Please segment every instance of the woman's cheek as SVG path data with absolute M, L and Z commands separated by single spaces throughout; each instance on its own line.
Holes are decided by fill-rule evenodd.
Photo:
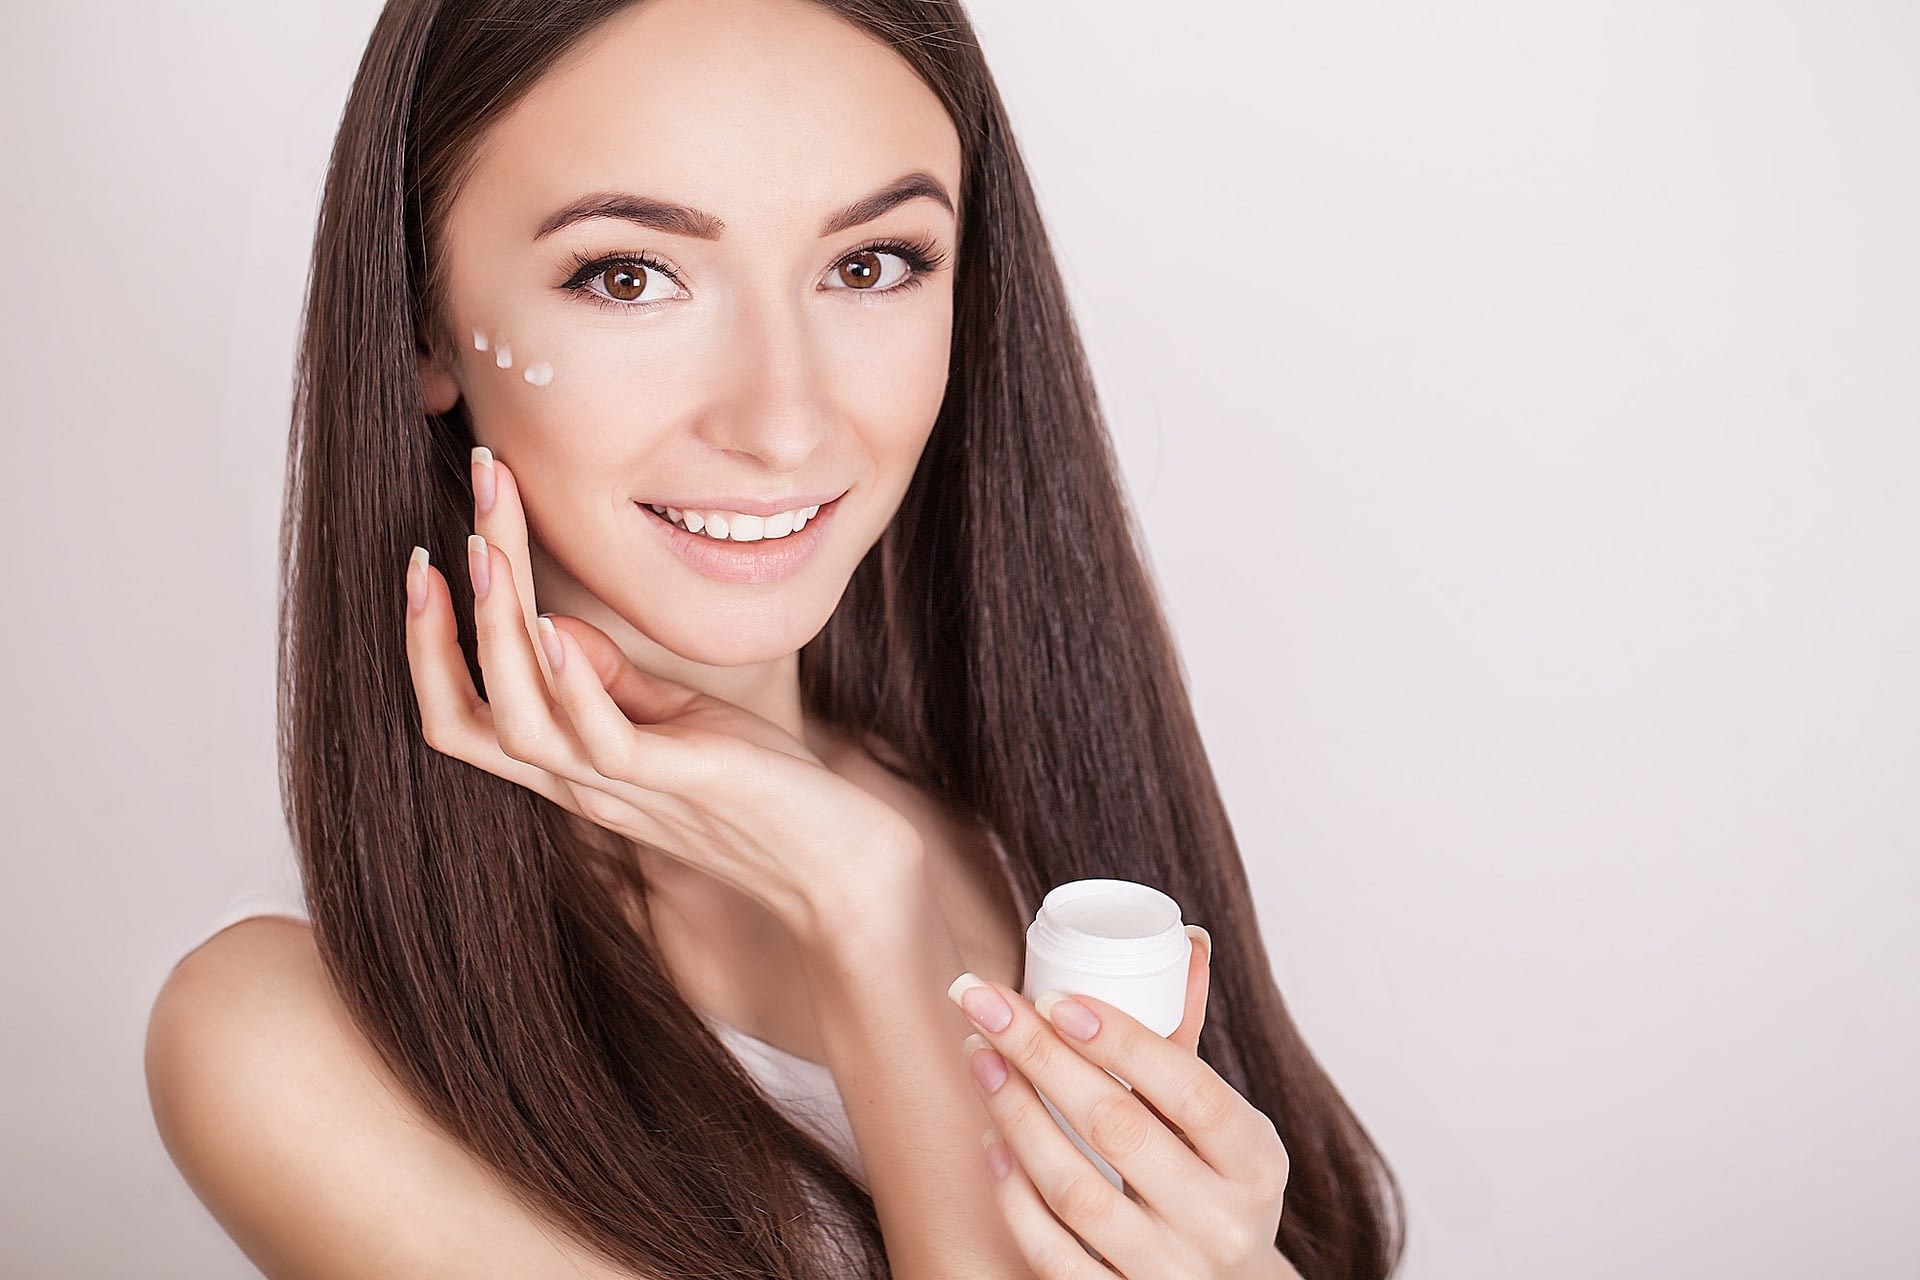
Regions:
M 835 373 L 837 399 L 861 407 L 866 417 L 883 420 L 909 432 L 916 427 L 929 427 L 941 404 L 947 380 L 951 342 L 951 303 L 949 297 L 910 298 L 859 309 L 851 322 L 833 327 L 826 363 Z
M 602 436 L 631 447 L 644 433 L 645 424 L 670 417 L 669 406 L 683 397 L 686 363 L 620 332 L 576 333 L 506 323 L 472 328 L 469 354 L 471 407 L 484 434 L 506 446 L 529 429 L 547 446 L 564 439 L 571 447 L 586 448 Z
M 516 381 L 534 388 L 544 388 L 551 385 L 555 371 L 547 349 L 552 343 L 540 341 L 536 334 L 530 341 L 522 341 L 512 326 L 490 328 L 477 325 L 471 329 L 470 340 L 473 356 L 472 362 L 486 385 L 509 385 Z

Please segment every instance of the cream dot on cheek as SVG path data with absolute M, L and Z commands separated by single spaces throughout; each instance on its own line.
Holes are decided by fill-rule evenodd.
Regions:
M 510 347 L 504 343 L 499 343 L 495 349 L 496 363 L 497 367 L 503 369 L 510 368 L 512 364 L 512 356 Z
M 487 351 L 489 344 L 487 335 L 481 329 L 475 328 L 472 337 L 474 349 L 481 352 Z
M 544 361 L 538 361 L 528 366 L 523 373 L 524 380 L 533 386 L 545 386 L 552 380 L 553 372 L 551 365 Z

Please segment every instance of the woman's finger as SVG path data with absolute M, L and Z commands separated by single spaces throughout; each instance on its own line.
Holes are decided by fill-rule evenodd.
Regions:
M 680 749 L 671 731 L 635 724 L 603 685 L 573 633 L 557 627 L 550 617 L 540 616 L 537 625 L 552 675 L 554 697 L 601 785 L 613 780 L 650 790 L 680 793 L 691 780 L 684 775 L 688 753 Z M 590 784 L 596 779 L 579 779 Z
M 539 624 L 535 587 L 531 570 L 530 537 L 516 477 L 511 466 L 483 446 L 474 447 L 471 458 L 471 478 L 475 507 L 475 531 L 504 552 L 513 570 L 514 588 L 530 637 L 538 635 Z M 653 723 L 670 718 L 686 701 L 689 690 L 638 670 L 620 649 L 598 629 L 582 624 L 575 634 L 603 688 L 633 723 Z M 531 652 L 542 670 L 544 686 L 550 688 L 554 665 L 544 645 L 535 643 Z
M 997 1130 L 1047 1210 L 1072 1234 L 1105 1256 L 1115 1258 L 1126 1271 L 1140 1276 L 1173 1274 L 1172 1259 L 1165 1251 L 1170 1238 L 1144 1205 L 1126 1197 L 1073 1143 L 1036 1092 L 1035 1083 L 1018 1070 L 980 1034 L 967 1037 L 970 1071 Z M 1028 1224 L 1035 1245 L 1059 1247 L 1061 1241 Z M 1123 1104 L 1132 1105 L 1122 1086 L 1105 1076 L 1106 1086 Z M 1139 1118 L 1146 1124 L 1155 1123 L 1142 1112 Z M 1020 1208 L 1016 1196 L 1008 1209 Z
M 1073 1036 L 1073 1046 L 1086 1060 L 1124 1080 L 1184 1137 L 1187 1147 L 1223 1178 L 1238 1185 L 1263 1186 L 1277 1169 L 1284 1186 L 1285 1153 L 1272 1121 L 1190 1050 L 1154 1033 L 1120 1008 L 1086 994 L 1048 1002 L 1048 1010 L 1058 1019 L 1064 1006 L 1093 1013 L 1089 1024 L 1070 1015 L 1058 1024 L 1092 1028 L 1087 1036 Z M 1171 1217 L 1170 1201 L 1156 1198 L 1152 1188 L 1141 1187 L 1149 1202 Z M 1078 1128 L 1074 1113 L 1041 1081 L 1049 1096 Z M 1133 1176 L 1119 1160 L 1112 1162 L 1130 1182 Z
M 1063 1175 L 1060 1166 L 1036 1167 L 1021 1142 L 1028 1119 L 1019 1104 L 1030 1096 L 1040 1124 L 1053 1127 L 1077 1160 L 1137 1214 L 1141 1203 L 1128 1199 L 1073 1146 L 1045 1106 L 1049 1102 L 1086 1144 L 1108 1162 L 1147 1205 L 1168 1217 L 1168 1207 L 1202 1202 L 1218 1179 L 1202 1158 L 1163 1123 L 1127 1085 L 1140 1086 L 1130 1073 L 1096 1060 L 1083 1043 L 1068 1041 L 1060 1029 L 1087 1008 L 1062 1000 L 1065 1010 L 1048 1002 L 1056 1022 L 1011 989 L 969 974 L 957 979 L 950 994 L 1024 1084 L 1025 1093 L 1014 1089 L 1006 1108 L 1017 1115 L 1009 1119 L 988 1099 L 998 1125 L 1051 1204 L 1059 1188 L 1047 1179 Z M 1119 1040 L 1139 1036 L 1155 1041 L 1162 1053 L 1151 1061 L 1142 1052 L 1116 1053 L 1104 1045 L 1102 1056 L 1124 1060 L 1145 1076 L 1159 1077 L 1173 1058 L 1191 1066 L 1198 1059 L 1131 1019 L 1131 1027 L 1101 1026 L 1093 1038 Z M 987 1006 L 986 994 L 997 995 L 1003 1010 L 997 1014 Z M 976 1068 L 993 1063 L 983 1052 L 975 1055 Z M 1081 1233 L 1105 1253 L 1108 1246 Z M 1194 1211 L 1204 1217 L 1204 1205 Z
M 1095 1258 L 1088 1248 L 1063 1226 L 997 1130 L 989 1128 L 982 1136 L 999 1206 L 1012 1234 L 1024 1257 L 1039 1275 L 1077 1280 L 1092 1280 L 1120 1273 L 1108 1262 Z
M 1206 932 L 1197 926 L 1188 926 L 1191 943 L 1182 1022 L 1166 1039 L 1197 1055 L 1199 1035 L 1204 1024 L 1207 998 L 1210 988 L 1210 939 L 1204 941 L 1192 931 Z M 1180 1127 L 1163 1114 L 1152 1100 L 1137 1094 L 1150 1112 L 1192 1148 Z M 1137 1194 L 1137 1188 L 1129 1186 L 1129 1195 Z
M 470 458 L 470 477 L 474 499 L 474 531 L 505 552 L 513 571 L 516 596 L 521 603 L 524 623 L 531 637 L 536 625 L 537 608 L 525 515 L 515 477 L 509 467 L 495 459 L 487 446 L 475 446 Z M 535 646 L 535 659 L 545 671 L 547 665 L 544 654 Z
M 479 650 L 494 734 L 503 753 L 571 786 L 572 809 L 602 822 L 597 815 L 614 814 L 624 823 L 647 806 L 636 801 L 648 793 L 683 790 L 688 768 L 687 753 L 669 732 L 633 724 L 614 704 L 585 661 L 574 663 L 564 703 L 548 682 L 564 674 L 543 675 L 535 654 L 536 639 L 552 625 L 539 626 L 531 637 L 521 624 L 522 611 L 514 594 L 514 579 L 503 552 L 476 534 L 469 538 Z
M 1207 997 L 1210 987 L 1210 940 L 1205 942 L 1191 933 L 1190 954 L 1182 1021 L 1166 1039 L 1197 1055 L 1199 1038 L 1205 1019 Z M 1191 930 L 1198 930 L 1199 926 L 1187 926 Z
M 408 661 L 424 739 L 435 750 L 525 786 L 563 805 L 568 804 L 564 787 L 546 771 L 510 757 L 500 749 L 490 709 L 473 684 L 458 636 L 450 590 L 423 548 L 416 548 L 408 565 L 408 604 L 405 627 Z
M 615 643 L 598 628 L 579 619 L 548 616 L 557 628 L 568 633 L 600 685 L 631 723 L 654 724 L 671 719 L 685 709 L 696 695 L 687 687 L 639 669 Z
M 469 570 L 473 593 L 478 656 L 497 741 L 505 754 L 559 775 L 577 771 L 581 755 L 576 738 L 557 714 L 517 595 L 513 568 L 502 551 L 477 533 L 468 538 Z

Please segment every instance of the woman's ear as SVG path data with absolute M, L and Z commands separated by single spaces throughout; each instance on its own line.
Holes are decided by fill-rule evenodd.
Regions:
M 451 410 L 459 399 L 460 389 L 452 374 L 427 353 L 421 352 L 418 356 L 419 379 L 423 404 L 427 412 L 434 414 L 443 414 Z

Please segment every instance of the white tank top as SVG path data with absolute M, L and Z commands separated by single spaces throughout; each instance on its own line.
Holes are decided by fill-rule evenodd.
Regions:
M 831 1068 L 801 1057 L 703 1013 L 702 1017 L 758 1082 L 770 1101 L 833 1152 L 862 1185 L 866 1186 L 866 1171 Z M 181 952 L 182 956 L 230 925 L 255 916 L 283 916 L 309 923 L 297 862 L 290 848 L 285 848 L 266 877 L 231 900 L 225 911 Z M 1007 853 L 996 832 L 988 836 L 1020 910 L 1023 924 L 1031 920 L 1031 911 L 1010 871 Z

